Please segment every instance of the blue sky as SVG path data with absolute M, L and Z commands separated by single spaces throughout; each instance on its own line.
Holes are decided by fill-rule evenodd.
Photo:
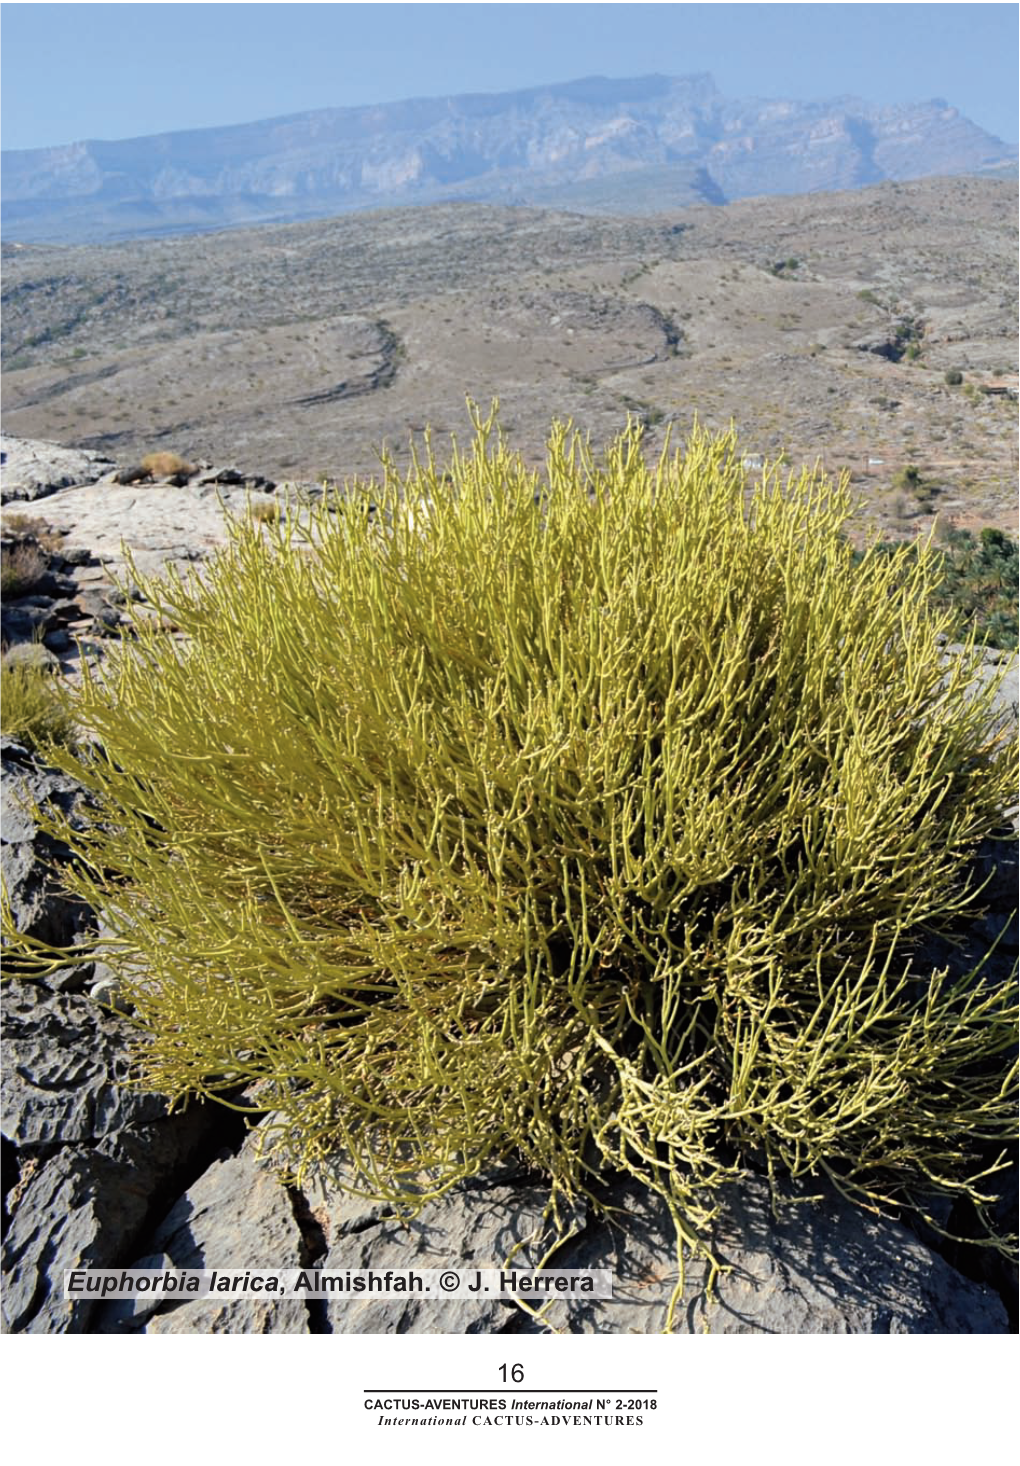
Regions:
M 45 146 L 83 139 L 110 139 L 253 120 L 318 108 L 469 91 L 498 91 L 597 74 L 622 77 L 656 71 L 676 75 L 709 70 L 725 95 L 811 99 L 853 94 L 878 103 L 945 98 L 977 123 L 1009 141 L 1017 141 L 1018 6 L 1005 4 L 373 4 L 74 4 L 11 3 L 0 6 L 2 43 L 2 144 L 6 149 Z

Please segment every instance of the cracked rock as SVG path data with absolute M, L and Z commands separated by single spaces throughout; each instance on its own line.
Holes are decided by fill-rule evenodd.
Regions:
M 306 1265 L 301 1233 L 289 1195 L 268 1163 L 257 1158 L 259 1129 L 250 1134 L 237 1154 L 215 1161 L 173 1207 L 144 1244 L 146 1252 L 168 1254 L 176 1268 L 260 1269 L 276 1271 Z M 302 1334 L 309 1333 L 308 1305 L 301 1299 L 247 1298 L 213 1297 L 168 1305 L 147 1323 L 146 1333 L 269 1333 Z
M 700 1259 L 686 1261 L 684 1295 L 675 1312 L 673 1328 L 676 1333 L 755 1334 L 1007 1333 L 1010 1325 L 1000 1298 L 989 1288 L 967 1280 L 898 1221 L 872 1216 L 828 1189 L 823 1201 L 783 1205 L 775 1216 L 768 1182 L 762 1177 L 747 1175 L 724 1191 L 711 1245 L 726 1270 L 710 1285 L 710 1266 Z M 566 1333 L 656 1333 L 664 1329 L 677 1274 L 674 1232 L 665 1203 L 627 1177 L 610 1187 L 605 1200 L 616 1211 L 609 1221 L 598 1220 L 549 1260 L 552 1267 L 612 1268 L 614 1275 L 614 1300 L 565 1301 L 557 1298 L 548 1309 L 548 1323 Z M 526 1317 L 519 1331 L 532 1332 L 543 1327 Z
M 71 945 L 88 924 L 91 916 L 88 906 L 63 893 L 49 867 L 67 859 L 69 851 L 39 830 L 31 806 L 50 807 L 80 823 L 86 794 L 73 779 L 35 762 L 24 748 L 8 737 L 2 743 L 2 772 L 0 776 L 0 802 L 2 806 L 2 842 L 0 860 L 16 930 L 57 946 Z
M 114 467 L 111 461 L 96 451 L 65 448 L 53 443 L 15 438 L 5 434 L 0 439 L 2 446 L 2 467 L 0 471 L 0 503 L 16 500 L 36 500 L 66 487 L 93 483 Z
M 146 1124 L 166 1118 L 166 1102 L 161 1096 L 133 1087 L 122 1087 L 129 1076 L 128 1051 L 135 1036 L 129 1025 L 107 1013 L 87 998 L 69 993 L 51 994 L 37 983 L 11 982 L 4 991 L 3 1081 L 3 1134 L 19 1147 L 38 1147 L 98 1140 L 126 1127 Z
M 515 1266 L 534 1267 L 540 1260 L 554 1236 L 547 1213 L 548 1187 L 515 1179 L 505 1171 L 464 1182 L 436 1201 L 429 1202 L 414 1220 L 398 1220 L 392 1207 L 353 1196 L 320 1177 L 306 1192 L 312 1212 L 322 1223 L 331 1248 L 319 1266 L 326 1270 L 363 1269 L 455 1269 L 462 1272 L 501 1268 L 512 1253 Z M 411 1294 L 405 1298 L 370 1301 L 361 1296 L 328 1295 L 325 1300 L 330 1332 L 350 1334 L 445 1333 L 494 1333 L 503 1331 L 521 1313 L 513 1301 L 497 1297 L 437 1300 Z M 584 1226 L 584 1211 L 579 1207 L 564 1225 Z
M 823 1202 L 784 1206 L 776 1218 L 766 1180 L 749 1174 L 724 1192 L 712 1244 L 725 1269 L 710 1288 L 710 1266 L 702 1259 L 686 1259 L 684 1295 L 673 1316 L 674 1333 L 1006 1333 L 1010 1326 L 1002 1302 L 991 1288 L 969 1281 L 897 1221 L 875 1218 L 830 1191 Z M 614 1275 L 614 1299 L 601 1300 L 534 1294 L 525 1299 L 542 1318 L 505 1299 L 436 1300 L 424 1297 L 370 1301 L 357 1297 L 324 1295 L 332 1333 L 658 1333 L 663 1331 L 678 1274 L 674 1228 L 663 1200 L 629 1178 L 621 1178 L 606 1189 L 607 1217 L 581 1207 L 562 1223 L 566 1238 L 545 1263 L 550 1268 L 610 1269 Z M 527 1244 L 514 1254 L 514 1266 L 534 1267 L 554 1240 L 546 1209 L 548 1191 L 540 1185 L 487 1184 L 484 1176 L 452 1190 L 408 1222 L 398 1222 L 387 1208 L 359 1200 L 319 1182 L 311 1204 L 332 1242 L 322 1268 L 498 1270 L 518 1242 Z
M 128 1072 L 129 1025 L 106 1014 L 86 997 L 50 992 L 40 984 L 11 981 L 3 991 L 4 1022 L 2 1091 L 4 1151 L 16 1164 L 17 1178 L 6 1193 L 10 1220 L 3 1249 L 5 1327 L 14 1332 L 82 1332 L 88 1330 L 95 1300 L 91 1295 L 68 1303 L 62 1298 L 63 1272 L 74 1267 L 117 1267 L 135 1246 L 138 1232 L 166 1192 L 198 1156 L 215 1119 L 211 1108 L 197 1105 L 170 1115 L 163 1097 L 121 1084 Z
M 80 1146 L 68 1147 L 34 1173 L 17 1204 L 3 1249 L 5 1281 L 3 1303 L 4 1322 L 11 1332 L 48 1333 L 85 1333 L 96 1304 L 92 1295 L 69 1302 L 62 1297 L 64 1271 L 88 1266 L 99 1267 L 116 1266 L 144 1219 L 149 1202 L 144 1178 L 133 1174 L 132 1168 L 93 1150 Z

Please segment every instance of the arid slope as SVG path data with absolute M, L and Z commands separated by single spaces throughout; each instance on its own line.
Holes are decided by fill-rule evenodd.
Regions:
M 5 428 L 16 435 L 105 448 L 122 461 L 161 447 L 298 481 L 373 472 L 383 440 L 401 457 L 412 431 L 463 431 L 465 394 L 485 403 L 496 394 L 513 440 L 538 460 L 551 415 L 571 417 L 600 443 L 632 412 L 645 418 L 653 450 L 671 422 L 681 433 L 695 417 L 714 428 L 735 422 L 745 451 L 847 468 L 886 525 L 914 533 L 929 517 L 893 480 L 904 465 L 917 467 L 943 517 L 1015 530 L 1016 248 L 1016 183 L 962 178 L 888 184 L 855 192 L 751 200 L 636 220 L 464 204 L 351 215 L 329 221 L 101 247 L 5 246 L 4 329 Z

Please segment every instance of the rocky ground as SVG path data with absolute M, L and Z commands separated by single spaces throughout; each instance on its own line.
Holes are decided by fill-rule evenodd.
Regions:
M 617 1277 L 613 1302 L 555 1302 L 542 1322 L 512 1302 L 316 1300 L 106 1303 L 62 1300 L 61 1275 L 67 1267 L 498 1267 L 519 1242 L 518 1264 L 538 1261 L 551 1241 L 541 1179 L 506 1168 L 464 1184 L 409 1222 L 344 1190 L 344 1164 L 310 1178 L 302 1190 L 284 1186 L 259 1144 L 272 1124 L 251 1093 L 234 1096 L 243 1112 L 201 1103 L 170 1114 L 162 1098 L 124 1085 L 136 1036 L 103 960 L 34 981 L 15 976 L 3 989 L 4 1330 L 33 1333 L 336 1333 L 657 1332 L 663 1328 L 675 1278 L 674 1232 L 660 1200 L 627 1180 L 604 1180 L 612 1220 L 579 1204 L 554 1263 L 560 1267 L 609 1267 Z M 714 1242 L 728 1269 L 710 1290 L 705 1267 L 692 1263 L 677 1330 L 718 1333 L 1006 1333 L 1016 1328 L 1016 1272 L 992 1254 L 898 1219 L 870 1216 L 826 1189 L 822 1200 L 773 1211 L 767 1180 L 752 1169 L 725 1194 Z M 3 610 L 7 656 L 51 659 L 73 673 L 80 655 L 101 659 L 105 637 L 123 630 L 124 595 L 114 584 L 128 547 L 145 571 L 168 564 L 197 566 L 225 536 L 221 502 L 287 505 L 288 496 L 266 479 L 206 463 L 158 482 L 99 457 L 6 439 L 3 475 L 8 530 L 12 516 L 44 515 L 42 580 L 33 594 L 8 599 Z M 103 913 L 84 909 L 62 895 L 53 874 L 64 856 L 39 830 L 30 806 L 54 803 L 70 814 L 80 809 L 81 791 L 8 736 L 2 740 L 3 871 L 18 929 L 62 945 L 105 930 Z M 986 908 L 957 932 L 958 944 L 930 943 L 919 960 L 968 970 L 994 946 L 985 968 L 990 980 L 1007 973 L 1017 957 L 1015 844 L 986 842 L 976 857 Z M 998 695 L 1002 720 L 1017 720 L 1016 659 Z M 1001 1186 L 1000 1221 L 1016 1230 L 1016 1171 Z M 963 1206 L 939 1215 L 946 1231 L 969 1236 L 974 1220 Z M 1000 658 L 989 654 L 986 675 L 996 676 Z
M 1016 183 L 960 177 L 691 208 L 640 219 L 463 204 L 378 212 L 318 222 L 96 247 L 5 246 L 3 351 L 6 428 L 16 435 L 93 448 L 125 462 L 167 448 L 195 461 L 258 463 L 275 480 L 339 480 L 376 471 L 381 442 L 404 458 L 410 435 L 431 424 L 438 437 L 468 431 L 462 400 L 499 398 L 512 442 L 539 462 L 551 416 L 571 417 L 599 443 L 616 433 L 630 411 L 647 422 L 651 449 L 698 418 L 712 428 L 735 423 L 745 452 L 850 470 L 867 519 L 898 535 L 927 529 L 934 513 L 969 530 L 989 525 L 1016 533 Z M 894 482 L 903 467 L 915 466 L 931 493 L 921 497 Z

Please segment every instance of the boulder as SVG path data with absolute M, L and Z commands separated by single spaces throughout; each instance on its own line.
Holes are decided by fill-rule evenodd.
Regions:
M 16 602 L 8 600 L 0 608 L 0 639 L 9 649 L 18 644 L 31 644 L 52 630 L 57 624 L 50 610 L 20 600 Z
M 501 1171 L 467 1181 L 425 1207 L 415 1219 L 402 1221 L 391 1207 L 352 1196 L 322 1178 L 306 1193 L 311 1215 L 319 1222 L 330 1249 L 317 1265 L 325 1269 L 455 1269 L 462 1272 L 500 1267 L 512 1252 L 517 1266 L 536 1266 L 553 1238 L 546 1214 L 549 1191 L 534 1179 Z M 432 1299 L 409 1294 L 406 1298 L 375 1301 L 328 1294 L 325 1309 L 329 1332 L 363 1334 L 446 1333 L 497 1333 L 518 1321 L 519 1309 L 496 1296 L 474 1299 Z M 585 1209 L 579 1205 L 568 1218 L 579 1228 L 585 1226 Z
M 27 1181 L 11 1205 L 13 1215 L 3 1249 L 3 1318 L 9 1332 L 50 1333 L 85 1333 L 96 1304 L 91 1297 L 66 1302 L 62 1296 L 64 1270 L 87 1266 L 115 1266 L 130 1248 L 151 1204 L 146 1187 L 153 1177 L 136 1175 L 131 1169 L 84 1145 L 65 1148 L 49 1161 L 29 1164 Z
M 31 501 L 41 498 L 67 487 L 94 483 L 113 467 L 111 460 L 94 451 L 68 448 L 53 443 L 20 439 L 4 434 L 0 436 L 0 504 L 15 500 Z
M 55 527 L 63 533 L 62 550 L 63 557 L 84 551 L 116 577 L 125 571 L 125 548 L 130 550 L 139 573 L 145 575 L 160 573 L 168 564 L 182 567 L 203 559 L 228 543 L 224 506 L 237 515 L 244 512 L 248 491 L 244 488 L 192 482 L 179 488 L 165 483 L 149 483 L 139 486 L 105 482 L 65 489 L 54 495 L 47 507 Z
M 60 670 L 60 662 L 58 657 L 39 641 L 20 641 L 9 647 L 2 657 L 4 665 L 10 667 L 22 667 L 37 671 L 54 673 Z
M 64 1270 L 73 1268 L 119 1266 L 134 1253 L 139 1233 L 154 1213 L 158 1214 L 208 1146 L 210 1134 L 222 1125 L 222 1112 L 198 1104 L 170 1114 L 164 1098 L 125 1084 L 131 1032 L 126 1024 L 85 999 L 13 981 L 4 990 L 3 1134 L 5 1159 L 13 1160 L 18 1179 L 4 1193 L 10 1220 L 3 1248 L 5 1328 L 15 1333 L 87 1332 L 96 1303 L 92 1296 L 68 1302 L 62 1296 Z

